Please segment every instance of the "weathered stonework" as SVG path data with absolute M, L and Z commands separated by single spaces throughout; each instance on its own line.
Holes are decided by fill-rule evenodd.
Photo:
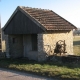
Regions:
M 9 51 L 9 36 L 7 35 L 6 34 L 5 38 L 6 50 L 6 57 L 9 58 L 10 58 Z
M 65 40 L 66 46 L 66 51 L 69 56 L 69 54 L 72 55 L 73 53 L 73 32 L 71 31 L 56 31 L 54 32 L 49 32 L 42 34 L 38 34 L 38 59 L 39 61 L 46 60 L 46 54 L 51 55 L 53 55 L 56 44 L 59 40 Z M 51 52 L 48 51 L 51 49 Z
M 53 55 L 54 54 L 54 50 L 57 42 L 60 40 L 65 40 L 66 45 L 66 49 L 67 55 L 72 55 L 73 53 L 73 31 L 58 31 L 52 32 L 53 31 L 44 33 L 40 34 L 37 34 L 38 46 L 38 54 L 34 52 L 30 51 L 29 53 L 28 51 L 29 58 L 33 59 L 32 58 L 32 55 L 35 61 L 34 54 L 35 54 L 36 58 L 36 61 L 38 57 L 38 61 L 45 61 L 47 59 L 47 55 Z M 6 38 L 6 55 L 8 58 L 12 56 L 13 57 L 23 57 L 24 53 L 23 47 L 24 49 L 23 44 L 23 36 L 21 35 L 8 35 L 10 36 L 6 35 L 5 40 Z M 16 38 L 16 44 L 14 43 L 13 45 L 13 40 L 11 39 Z M 49 51 L 51 48 L 51 52 Z
M 10 57 L 14 58 L 23 57 L 23 40 L 22 35 L 9 35 L 9 49 L 10 47 L 9 52 Z
M 6 36 L 3 31 L 3 28 L 2 30 L 2 52 L 7 58 L 11 57 L 9 55 L 9 40 L 8 42 L 9 38 L 7 34 Z
M 38 34 L 38 61 L 45 61 L 46 57 L 45 56 L 43 44 L 43 34 Z

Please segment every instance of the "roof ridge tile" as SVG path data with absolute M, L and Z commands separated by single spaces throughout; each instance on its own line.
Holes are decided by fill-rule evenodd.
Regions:
M 22 6 L 18 6 L 21 8 L 26 8 L 31 9 L 40 10 L 49 11 L 53 11 L 48 9 L 36 8 L 30 7 L 26 6 L 28 7 Z

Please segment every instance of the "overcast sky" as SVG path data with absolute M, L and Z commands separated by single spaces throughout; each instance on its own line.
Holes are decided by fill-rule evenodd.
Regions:
M 1 27 L 3 27 L 6 23 L 14 11 L 17 7 L 18 6 L 26 6 L 36 8 L 48 9 L 52 10 L 64 18 L 70 22 L 75 25 L 75 26 L 80 28 L 80 0 L 0 0 L 0 11 L 1 23 Z

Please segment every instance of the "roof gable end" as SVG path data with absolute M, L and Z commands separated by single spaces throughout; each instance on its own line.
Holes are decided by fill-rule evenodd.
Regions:
M 27 16 L 25 17 L 27 17 L 33 21 L 36 25 L 44 30 L 44 31 L 49 30 L 68 30 L 77 29 L 73 24 L 68 21 L 57 14 L 51 10 L 43 9 L 35 8 L 20 6 L 19 5 L 12 15 L 4 27 L 3 31 L 4 30 L 5 30 L 10 22 L 16 14 L 19 10 L 20 11 L 25 15 Z
M 33 21 L 36 25 L 37 23 L 37 26 L 41 28 L 45 31 L 47 29 L 45 28 L 37 21 L 31 16 L 22 9 L 21 10 L 21 6 L 18 6 L 9 19 L 3 28 L 3 32 L 7 27 L 7 26 L 16 14 L 19 10 L 20 11 Z

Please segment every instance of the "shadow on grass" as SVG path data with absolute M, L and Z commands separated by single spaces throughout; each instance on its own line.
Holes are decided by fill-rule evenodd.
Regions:
M 49 77 L 50 74 L 50 77 L 53 77 L 53 78 L 61 78 L 61 80 L 78 80 L 79 79 L 73 78 L 73 79 L 71 79 L 71 77 L 70 76 L 68 76 L 69 75 L 69 73 L 66 73 L 66 74 L 59 74 L 60 75 L 56 74 L 56 72 L 52 72 L 52 73 L 49 72 L 49 69 L 51 66 L 57 66 L 57 67 L 68 67 L 68 68 L 74 69 L 74 68 L 80 68 L 80 63 L 72 63 L 72 62 L 70 62 L 68 63 L 68 62 L 64 62 L 64 61 L 63 62 L 61 58 L 58 58 L 57 61 L 37 62 L 37 61 L 32 61 L 27 59 L 0 59 L 0 67 L 3 67 L 3 68 L 9 68 L 14 70 L 15 69 L 15 70 L 24 71 L 24 72 L 28 72 L 28 73 L 34 73 L 34 74 L 43 75 L 43 76 L 48 76 Z M 34 67 L 33 69 L 34 71 L 31 71 L 31 70 L 30 71 L 25 71 L 25 69 L 19 69 L 15 67 L 12 67 L 12 68 L 9 67 L 10 65 L 13 65 L 13 66 L 16 65 L 16 66 L 19 66 L 19 65 L 27 65 L 31 67 L 31 66 Z M 43 70 L 43 72 L 39 71 L 39 72 L 35 72 L 37 69 L 39 69 L 39 68 L 35 68 L 35 66 L 34 66 L 35 64 L 42 65 L 39 67 L 42 68 L 42 66 L 44 67 L 45 66 L 49 65 L 49 67 L 47 67 L 47 71 L 45 71 Z M 65 78 L 67 74 L 67 78 Z M 55 74 L 53 75 L 53 74 Z M 33 66 L 32 65 L 33 65 Z M 36 70 L 35 70 L 36 69 Z M 41 70 L 41 69 L 40 69 Z M 79 76 L 78 76 L 79 77 Z M 64 79 L 65 78 L 65 79 Z M 60 80 L 60 79 L 59 80 Z
M 52 61 L 40 62 L 35 61 L 26 59 L 0 59 L 0 66 L 5 67 L 6 66 L 7 67 L 12 64 L 17 65 L 27 65 L 25 64 L 29 65 L 27 64 L 31 65 L 29 64 L 33 65 L 37 64 L 42 65 L 48 65 L 52 66 L 53 64 L 53 66 L 64 67 L 62 66 L 67 67 L 72 69 L 76 68 L 80 68 L 80 61 L 75 61 L 67 60 L 69 61 L 65 60 L 67 61 L 63 60 L 67 57 L 62 58 L 60 57 L 61 58 L 57 57 L 59 58 L 55 61 Z M 79 60 L 80 60 L 80 59 L 79 58 Z

